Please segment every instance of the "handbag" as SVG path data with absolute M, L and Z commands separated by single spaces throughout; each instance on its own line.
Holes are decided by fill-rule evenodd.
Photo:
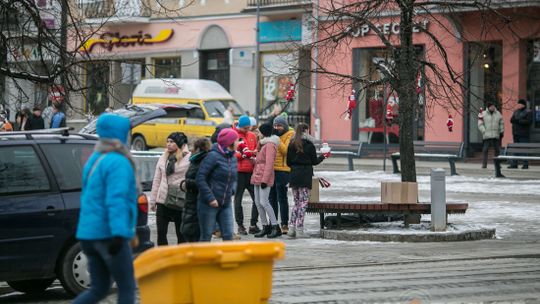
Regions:
M 185 192 L 181 190 L 179 186 L 175 186 L 169 185 L 165 201 L 164 200 L 164 205 L 169 208 L 177 210 L 182 210 L 185 204 L 186 194 Z

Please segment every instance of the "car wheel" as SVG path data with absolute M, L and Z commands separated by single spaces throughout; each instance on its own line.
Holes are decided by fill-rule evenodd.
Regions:
M 139 135 L 138 135 L 133 138 L 131 146 L 133 150 L 138 151 L 143 151 L 147 150 L 147 147 L 146 142 L 143 136 Z
M 48 288 L 52 283 L 56 279 L 53 278 L 49 279 L 37 279 L 33 280 L 15 281 L 8 281 L 7 284 L 13 289 L 20 292 L 27 293 L 38 293 L 42 292 Z
M 83 252 L 79 243 L 75 243 L 65 253 L 62 259 L 58 276 L 64 288 L 70 295 L 74 296 L 82 292 L 90 287 L 90 276 L 87 268 L 88 262 L 86 255 Z

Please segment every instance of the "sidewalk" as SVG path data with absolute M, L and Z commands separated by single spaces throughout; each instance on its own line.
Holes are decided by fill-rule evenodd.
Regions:
M 456 169 L 458 174 L 467 176 L 480 177 L 495 178 L 495 173 L 493 161 L 489 160 L 487 169 L 481 169 L 481 163 L 474 163 L 456 162 Z M 518 179 L 540 179 L 540 166 L 530 166 L 528 170 L 518 169 L 507 169 L 507 164 L 502 164 L 502 172 L 507 178 Z M 332 156 L 314 169 L 317 171 L 348 171 L 347 158 L 341 157 L 336 157 Z M 358 159 L 354 159 L 354 169 L 360 171 L 383 171 L 383 159 L 362 158 Z M 420 161 L 416 160 L 417 175 L 429 175 L 431 168 L 444 168 L 449 176 L 450 172 L 448 161 Z M 391 173 L 393 172 L 391 159 L 386 159 L 386 173 Z

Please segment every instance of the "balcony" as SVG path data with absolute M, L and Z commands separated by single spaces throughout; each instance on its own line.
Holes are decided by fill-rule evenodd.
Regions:
M 255 13 L 257 8 L 257 4 L 259 4 L 260 12 L 261 15 L 272 15 L 286 13 L 303 13 L 310 9 L 312 5 L 312 0 L 247 0 L 247 7 L 242 11 L 245 13 Z
M 85 17 L 87 23 L 95 24 L 112 23 L 148 23 L 151 15 L 150 0 L 78 0 L 78 4 L 82 17 Z

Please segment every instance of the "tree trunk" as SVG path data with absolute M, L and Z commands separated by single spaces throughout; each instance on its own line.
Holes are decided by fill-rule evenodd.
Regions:
M 414 13 L 412 3 L 415 0 L 407 0 L 411 4 L 401 6 L 400 35 L 401 46 L 397 58 L 396 67 L 398 74 L 397 88 L 396 88 L 399 98 L 399 115 L 400 119 L 399 123 L 400 127 L 399 137 L 400 147 L 400 158 L 402 177 L 402 182 L 416 182 L 416 171 L 414 155 L 413 136 L 414 111 L 417 100 L 416 83 L 416 76 L 418 68 L 418 64 L 412 38 L 414 21 L 413 19 Z

